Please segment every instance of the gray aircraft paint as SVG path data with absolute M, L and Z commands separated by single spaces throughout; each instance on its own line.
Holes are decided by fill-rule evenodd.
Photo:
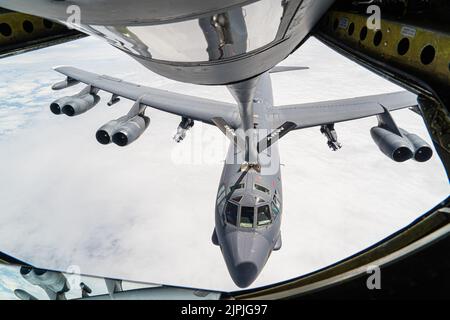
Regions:
M 287 106 L 273 106 L 272 86 L 269 71 L 258 77 L 239 84 L 228 87 L 237 101 L 237 105 L 201 98 L 179 94 L 129 83 L 112 77 L 99 75 L 71 67 L 56 67 L 56 71 L 99 90 L 103 90 L 118 96 L 139 102 L 140 107 L 135 111 L 134 105 L 128 115 L 140 112 L 147 106 L 177 115 L 210 124 L 215 124 L 213 119 L 220 118 L 242 138 L 254 134 L 248 147 L 238 147 L 231 143 L 225 163 L 219 187 L 226 186 L 225 190 L 238 182 L 245 184 L 245 189 L 237 189 L 229 198 L 242 197 L 241 207 L 258 207 L 271 204 L 276 191 L 280 213 L 275 217 L 270 209 L 271 223 L 262 227 L 248 228 L 234 227 L 224 222 L 223 209 L 219 209 L 220 203 L 216 203 L 216 227 L 212 239 L 221 247 L 224 258 L 231 276 L 237 285 L 241 287 L 249 286 L 256 278 L 263 268 L 274 248 L 281 249 L 281 232 L 282 194 L 279 152 L 277 142 L 262 152 L 253 151 L 256 155 L 256 161 L 249 161 L 246 152 L 251 148 L 257 148 L 256 143 L 287 121 L 291 121 L 296 129 L 377 115 L 390 111 L 413 106 L 417 96 L 407 92 L 401 92 L 348 99 Z M 268 189 L 268 194 L 255 189 L 256 183 Z M 261 165 L 260 172 L 250 165 Z M 255 197 L 261 198 L 262 202 L 255 204 Z M 245 132 L 249 127 L 258 129 Z M 244 180 L 239 182 L 240 176 Z
M 210 18 L 217 14 L 229 13 L 235 25 L 231 28 L 235 35 L 241 33 L 242 40 L 246 37 L 241 20 L 237 18 L 236 8 L 263 2 L 238 0 L 230 1 L 203 1 L 195 0 L 170 2 L 169 6 L 163 1 L 132 0 L 132 4 L 118 0 L 111 1 L 107 4 L 114 10 L 104 10 L 104 2 L 99 0 L 80 0 L 70 2 L 81 7 L 81 25 L 69 25 L 83 32 L 103 38 L 115 47 L 123 51 L 154 72 L 174 80 L 191 83 L 213 85 L 230 84 L 254 77 L 267 71 L 282 61 L 302 43 L 306 40 L 310 32 L 326 11 L 335 0 L 292 0 L 287 3 L 281 0 L 266 3 L 277 3 L 282 12 L 282 17 L 272 17 L 280 21 L 275 37 L 266 44 L 249 51 L 242 45 L 233 48 L 237 50 L 232 55 L 230 49 L 224 57 L 215 53 L 215 48 L 209 48 L 210 57 L 216 57 L 215 61 L 173 61 L 164 58 L 154 59 L 151 52 L 141 52 L 149 48 L 142 40 L 132 34 L 129 29 L 134 26 L 147 27 L 150 33 L 153 26 L 171 25 L 188 20 L 195 21 L 199 29 L 205 18 Z M 0 0 L 1 7 L 45 17 L 65 23 L 68 17 L 66 3 L 46 0 L 36 0 L 31 3 L 25 0 Z M 187 43 L 198 43 L 202 41 L 214 43 L 214 35 L 203 35 L 204 39 L 188 38 Z M 131 41 L 132 48 L 139 48 L 135 53 L 121 45 Z M 175 43 L 172 51 L 179 50 L 179 43 Z M 178 33 L 186 32 L 181 25 Z M 261 28 L 258 32 L 258 36 L 264 33 Z
M 156 61 L 146 54 L 133 54 L 122 49 L 151 70 L 170 78 L 193 83 L 208 84 L 227 84 L 236 100 L 236 105 L 188 96 L 136 85 L 106 76 L 102 76 L 69 67 L 61 67 L 56 70 L 75 80 L 88 84 L 95 90 L 103 90 L 136 101 L 140 104 L 213 125 L 212 119 L 220 117 L 235 130 L 244 130 L 247 143 L 245 150 L 237 149 L 232 144 L 227 159 L 241 159 L 237 162 L 227 161 L 224 167 L 220 185 L 228 187 L 235 185 L 242 178 L 245 188 L 234 191 L 230 198 L 241 196 L 240 207 L 269 206 L 276 192 L 280 203 L 280 212 L 275 219 L 272 213 L 270 224 L 255 228 L 234 227 L 223 223 L 223 211 L 216 207 L 216 236 L 232 278 L 240 287 L 245 287 L 253 282 L 264 266 L 273 249 L 281 244 L 280 228 L 282 195 L 278 148 L 276 143 L 262 153 L 257 153 L 257 143 L 261 137 L 254 136 L 261 130 L 273 130 L 287 121 L 294 123 L 297 129 L 356 119 L 416 105 L 415 96 L 405 92 L 344 100 L 292 106 L 273 107 L 272 89 L 267 71 L 280 62 L 305 40 L 314 26 L 333 1 L 329 0 L 313 1 L 303 1 L 293 0 L 285 7 L 276 38 L 268 44 L 250 52 L 243 46 L 237 46 L 237 52 L 227 51 L 225 56 L 218 55 L 214 50 L 210 50 L 210 60 L 214 55 L 220 60 L 193 62 Z M 58 8 L 43 0 L 26 8 L 27 12 L 45 16 L 39 8 L 39 4 L 45 4 L 48 11 Z M 25 10 L 23 1 L 0 0 L 0 5 L 12 9 Z M 82 31 L 111 40 L 91 25 L 92 21 L 87 21 L 87 25 L 78 26 Z M 105 29 L 116 36 L 121 34 L 119 30 L 131 24 L 112 17 L 119 24 L 118 29 Z M 98 1 L 79 1 L 87 11 L 98 8 Z M 193 17 L 189 12 L 180 13 L 167 23 L 188 17 L 200 18 L 198 10 Z M 148 49 L 133 35 L 131 44 L 141 52 Z M 242 21 L 238 13 L 226 6 L 232 21 L 239 21 L 242 30 Z M 250 165 L 261 164 L 264 157 L 272 164 L 267 169 L 263 165 L 260 171 Z M 255 189 L 256 182 L 266 188 L 267 193 Z M 121 2 L 115 1 L 111 5 L 117 9 L 121 7 Z M 232 31 L 239 35 L 239 25 L 233 25 Z M 209 44 L 215 46 L 213 37 L 206 36 Z M 242 39 L 247 39 L 247 31 L 241 32 Z M 213 7 L 203 12 L 208 17 Z M 60 11 L 55 17 L 62 19 Z M 136 5 L 145 3 L 135 0 Z M 189 1 L 193 6 L 197 1 Z M 256 130 L 248 131 L 256 125 Z M 256 198 L 261 198 L 257 205 Z
M 240 213 L 237 217 L 237 227 L 226 222 L 225 212 L 226 204 L 222 209 L 217 203 L 215 221 L 216 225 L 215 230 L 220 247 L 231 276 L 236 284 L 241 287 L 247 287 L 254 281 L 261 271 L 281 236 L 280 232 L 282 209 L 276 216 L 271 212 L 272 223 L 262 226 L 257 226 L 257 212 L 253 213 L 255 217 L 254 228 L 240 227 Z M 225 190 L 231 190 L 236 183 L 244 184 L 244 188 L 227 192 L 224 201 L 232 200 L 238 197 L 242 197 L 239 202 L 240 208 L 245 207 L 256 208 L 254 207 L 270 206 L 274 196 L 278 196 L 282 208 L 282 186 L 278 145 L 276 143 L 264 152 L 270 161 L 270 166 L 276 168 L 272 174 L 264 174 L 264 167 L 260 173 L 252 169 L 246 174 L 241 171 L 241 163 L 233 163 L 235 159 L 243 159 L 242 155 L 243 151 L 236 148 L 231 143 L 219 185 L 219 192 L 224 186 Z M 269 116 L 269 111 L 273 106 L 273 100 L 270 75 L 266 73 L 259 78 L 252 100 L 253 104 L 253 115 L 259 120 L 256 129 L 263 129 L 272 130 L 274 121 Z M 255 189 L 255 184 L 265 187 L 269 193 Z M 242 124 L 238 129 L 246 129 Z M 258 130 L 254 131 L 250 130 L 252 134 L 256 134 Z M 245 174 L 244 179 L 240 177 Z

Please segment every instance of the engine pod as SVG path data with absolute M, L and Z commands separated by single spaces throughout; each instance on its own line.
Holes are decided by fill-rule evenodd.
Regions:
M 139 115 L 132 118 L 121 125 L 112 137 L 112 141 L 119 146 L 126 146 L 130 144 L 139 138 L 148 127 L 150 123 L 150 118 L 143 115 Z
M 401 130 L 402 132 L 409 141 L 413 147 L 414 153 L 414 160 L 418 162 L 425 162 L 431 159 L 432 155 L 433 155 L 433 151 L 429 144 L 424 140 L 418 136 L 419 135 L 409 133 L 404 130 Z
M 100 101 L 100 97 L 96 94 L 88 94 L 78 97 L 74 97 L 68 100 L 60 111 L 70 117 L 79 115 L 91 109 Z
M 112 142 L 112 137 L 114 133 L 118 131 L 120 127 L 120 125 L 127 121 L 127 117 L 125 116 L 118 119 L 110 121 L 98 129 L 96 133 L 96 137 L 97 141 L 101 144 L 106 145 Z
M 376 144 L 383 153 L 387 156 L 393 160 L 397 162 L 403 162 L 411 159 L 414 155 L 411 144 L 406 138 L 400 135 L 394 133 L 384 128 L 380 127 L 373 127 L 370 132 L 373 139 Z
M 62 114 L 62 107 L 71 101 L 71 97 L 64 97 L 59 99 L 58 99 L 51 103 L 50 105 L 50 109 L 53 114 L 58 115 Z

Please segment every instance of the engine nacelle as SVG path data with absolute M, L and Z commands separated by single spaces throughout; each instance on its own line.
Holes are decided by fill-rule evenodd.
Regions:
M 419 162 L 425 162 L 431 159 L 433 152 L 429 144 L 417 135 L 416 134 L 412 134 L 404 130 L 401 130 L 403 134 L 404 134 L 411 144 L 413 148 L 414 152 L 414 160 L 418 161 Z
M 130 144 L 140 137 L 143 133 L 148 127 L 150 123 L 150 118 L 146 116 L 142 115 L 138 115 L 130 119 L 125 116 L 115 120 L 109 122 L 100 128 L 96 133 L 96 138 L 99 143 L 106 145 L 112 142 L 120 146 L 125 146 Z
M 393 160 L 397 162 L 403 162 L 411 159 L 414 155 L 413 147 L 409 141 L 403 137 L 392 132 L 384 128 L 380 127 L 373 127 L 370 132 L 373 139 L 376 144 L 383 153 L 387 156 Z
M 64 293 L 70 290 L 70 287 L 66 278 L 62 273 L 58 272 L 50 271 L 24 266 L 20 267 L 20 273 L 24 279 L 28 281 L 31 284 L 39 286 L 45 290 L 51 291 L 56 294 Z
M 61 110 L 63 107 L 64 106 L 71 101 L 72 97 L 63 97 L 56 100 L 52 103 L 51 102 L 50 108 L 51 112 L 55 114 L 55 115 L 59 115 L 62 113 Z
M 99 143 L 105 145 L 106 145 L 112 142 L 112 136 L 113 136 L 115 132 L 117 132 L 119 128 L 123 123 L 127 121 L 127 117 L 125 116 L 118 119 L 110 121 L 97 130 L 96 134 L 96 138 Z
M 91 93 L 88 94 L 71 96 L 72 97 L 64 97 L 57 100 L 50 105 L 50 108 L 53 113 L 57 115 L 63 113 L 70 117 L 74 116 L 79 115 L 91 109 L 100 101 L 100 97 L 97 94 Z
M 15 296 L 21 300 L 29 301 L 30 300 L 38 300 L 37 298 L 26 291 L 21 289 L 15 289 L 14 292 Z
M 74 116 L 79 115 L 91 109 L 100 101 L 100 97 L 96 94 L 87 94 L 82 96 L 73 99 L 69 101 L 62 107 L 61 112 L 71 117 Z
M 146 116 L 142 115 L 138 115 L 120 125 L 117 130 L 112 136 L 112 140 L 116 145 L 121 146 L 126 146 L 130 144 L 139 138 L 144 132 L 148 127 L 150 123 L 150 118 Z

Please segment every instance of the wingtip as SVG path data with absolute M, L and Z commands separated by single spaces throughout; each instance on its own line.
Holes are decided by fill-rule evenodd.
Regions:
M 53 67 L 53 70 L 57 71 L 61 71 L 60 70 L 65 68 L 69 68 L 72 66 L 64 65 L 60 65 L 62 66 L 57 66 Z

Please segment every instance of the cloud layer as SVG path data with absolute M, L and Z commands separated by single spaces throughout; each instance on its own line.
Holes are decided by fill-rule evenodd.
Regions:
M 107 96 L 102 93 L 103 101 L 93 110 L 77 118 L 57 117 L 49 112 L 48 105 L 62 93 L 50 93 L 51 84 L 62 79 L 50 67 L 66 64 L 144 84 L 173 91 L 233 102 L 231 95 L 222 87 L 204 87 L 170 81 L 148 71 L 120 52 L 90 38 L 0 61 L 0 67 L 7 83 L 0 85 L 0 216 L 0 250 L 41 267 L 65 270 L 71 265 L 78 265 L 83 273 L 125 279 L 222 290 L 236 289 L 228 273 L 219 249 L 211 244 L 210 239 L 214 226 L 214 202 L 225 153 L 214 153 L 206 164 L 200 162 L 192 164 L 174 163 L 172 155 L 190 151 L 189 139 L 200 140 L 206 148 L 226 143 L 218 129 L 197 124 L 182 145 L 175 145 L 171 139 L 180 119 L 151 109 L 152 124 L 142 138 L 127 148 L 99 145 L 95 140 L 95 132 L 101 125 L 126 113 L 132 102 L 124 101 L 111 108 L 106 106 Z M 343 147 L 339 152 L 330 152 L 317 127 L 293 132 L 280 142 L 284 193 L 283 248 L 271 256 L 265 268 L 253 286 L 260 286 L 302 275 L 340 260 L 380 240 L 408 224 L 447 196 L 450 188 L 438 156 L 426 163 L 395 163 L 385 157 L 370 139 L 369 129 L 376 124 L 376 119 L 365 119 L 336 125 Z M 272 77 L 276 105 L 345 98 L 400 90 L 396 86 L 368 72 L 311 39 L 304 47 L 286 60 L 283 65 L 310 66 L 309 70 L 277 74 Z M 394 117 L 401 127 L 430 140 L 421 118 L 408 110 L 395 112 Z M 70 88 L 64 94 L 74 93 L 80 88 Z

